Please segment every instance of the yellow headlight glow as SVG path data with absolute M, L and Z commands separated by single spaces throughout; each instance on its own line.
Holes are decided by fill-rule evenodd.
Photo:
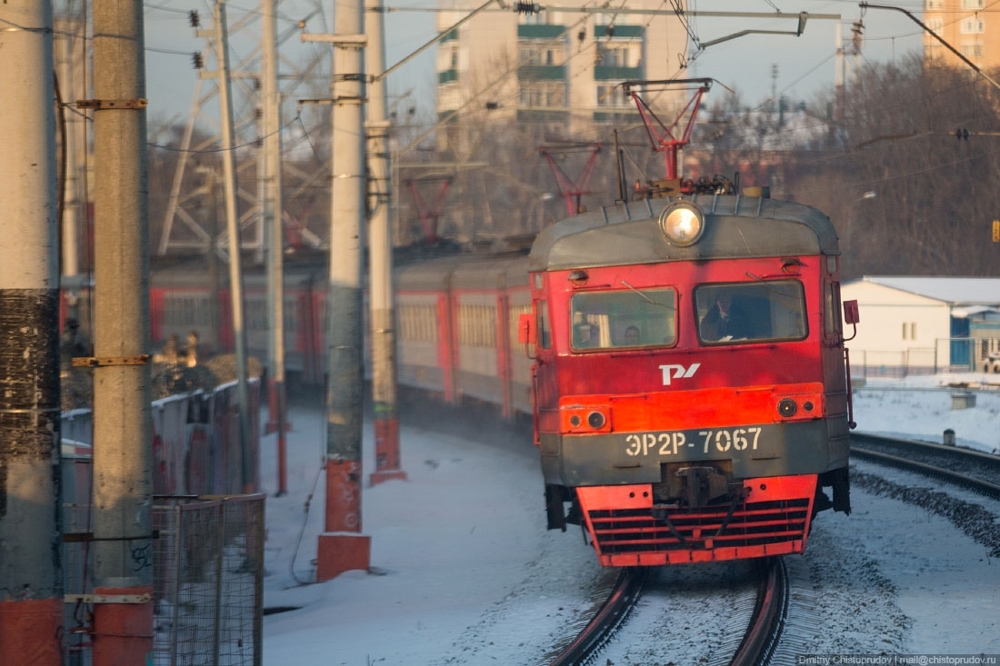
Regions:
M 689 246 L 698 241 L 704 230 L 704 217 L 702 211 L 694 204 L 687 202 L 675 202 L 664 209 L 659 216 L 659 224 L 664 234 L 672 244 L 680 246 Z

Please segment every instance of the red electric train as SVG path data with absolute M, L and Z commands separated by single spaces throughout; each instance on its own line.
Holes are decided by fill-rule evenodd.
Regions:
M 848 470 L 850 393 L 841 314 L 837 236 L 827 216 L 800 204 L 733 194 L 699 194 L 636 201 L 578 215 L 548 227 L 536 239 L 530 253 L 460 254 L 399 267 L 395 276 L 399 383 L 436 393 L 450 404 L 472 399 L 496 404 L 505 416 L 532 415 L 545 481 L 545 504 L 549 529 L 583 524 L 603 566 L 628 566 L 747 558 L 803 551 L 813 515 L 826 508 L 850 510 Z M 203 344 L 226 346 L 232 335 L 225 326 L 214 340 L 209 313 L 226 311 L 228 295 L 221 291 L 214 311 L 205 279 L 187 269 L 154 273 L 152 292 L 154 342 L 198 330 Z M 288 369 L 302 381 L 322 382 L 325 267 L 287 269 L 285 292 Z M 248 346 L 252 354 L 266 357 L 265 293 L 262 274 L 246 276 Z M 849 322 L 856 322 L 856 310 L 845 304 Z
M 802 552 L 814 514 L 826 508 L 850 511 L 848 470 L 850 391 L 842 328 L 837 237 L 829 218 L 814 209 L 793 203 L 731 194 L 693 195 L 638 201 L 576 216 L 541 231 L 529 257 L 533 313 L 520 316 L 520 339 L 534 344 L 534 414 L 544 476 L 549 527 L 565 529 L 566 523 L 583 523 L 603 566 L 638 566 L 748 558 Z M 855 308 L 847 306 L 848 321 L 856 323 Z
M 543 229 L 529 251 L 451 256 L 398 267 L 395 276 L 399 383 L 435 392 L 452 404 L 469 398 L 497 404 L 505 416 L 530 413 L 540 452 L 548 528 L 582 524 L 603 566 L 643 566 L 749 558 L 803 552 L 813 517 L 823 509 L 850 512 L 848 459 L 851 399 L 843 323 L 857 324 L 857 304 L 840 302 L 840 253 L 835 229 L 825 214 L 804 205 L 770 199 L 765 187 L 739 194 L 727 179 L 693 182 L 677 178 L 676 152 L 690 137 L 694 111 L 680 139 L 673 137 L 676 123 L 659 134 L 652 129 L 655 118 L 635 92 L 641 81 L 624 84 L 635 99 L 657 149 L 667 153 L 667 180 L 652 182 L 632 201 L 573 216 Z M 232 348 L 232 330 L 211 323 L 228 320 L 228 293 L 210 291 L 203 274 L 183 269 L 155 272 L 152 281 L 152 338 L 156 345 L 196 330 L 207 349 Z M 286 267 L 284 304 L 288 371 L 305 382 L 322 382 L 326 267 Z M 248 350 L 266 358 L 267 324 L 263 275 L 246 276 Z M 709 79 L 662 83 L 697 84 L 694 110 Z

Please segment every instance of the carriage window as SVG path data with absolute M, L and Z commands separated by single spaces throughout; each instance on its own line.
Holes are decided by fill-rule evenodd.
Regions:
M 550 327 L 547 306 L 547 301 L 543 300 L 537 302 L 537 331 L 538 347 L 542 349 L 551 349 L 551 331 Z
M 654 347 L 672 345 L 676 340 L 676 292 L 672 289 L 647 290 L 632 289 L 627 291 L 623 290 L 581 293 L 574 295 L 571 302 L 572 318 L 572 347 L 576 350 Z
M 749 342 L 804 339 L 807 334 L 804 293 L 801 283 L 797 281 L 727 284 L 708 284 L 697 287 L 694 293 L 697 319 L 699 323 L 699 338 L 705 344 L 727 344 Z

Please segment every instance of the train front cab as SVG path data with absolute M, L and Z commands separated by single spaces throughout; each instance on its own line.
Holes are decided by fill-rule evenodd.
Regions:
M 544 476 L 549 527 L 565 529 L 567 523 L 583 523 L 603 566 L 628 566 L 738 559 L 802 552 L 814 513 L 831 506 L 847 512 L 848 400 L 839 297 L 837 240 L 828 220 L 813 209 L 767 200 L 742 211 L 739 197 L 715 198 L 699 244 L 674 245 L 662 234 L 662 219 L 651 208 L 645 216 L 626 209 L 623 222 L 584 219 L 542 235 L 532 252 L 534 320 L 522 322 L 535 344 L 534 414 Z M 745 330 L 720 335 L 710 313 L 721 298 L 741 304 Z M 833 502 L 822 490 L 833 488 Z

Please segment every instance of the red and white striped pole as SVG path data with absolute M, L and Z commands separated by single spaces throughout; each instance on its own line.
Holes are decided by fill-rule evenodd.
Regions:
M 370 538 L 361 534 L 361 510 L 363 385 L 361 260 L 364 243 L 365 184 L 362 104 L 364 100 L 364 63 L 363 6 L 361 0 L 335 0 L 335 35 L 320 38 L 334 44 L 334 82 L 332 86 L 332 126 L 333 134 L 329 279 L 327 293 L 327 352 L 328 356 L 325 533 L 318 536 L 317 581 L 330 580 L 346 570 L 370 568 Z

